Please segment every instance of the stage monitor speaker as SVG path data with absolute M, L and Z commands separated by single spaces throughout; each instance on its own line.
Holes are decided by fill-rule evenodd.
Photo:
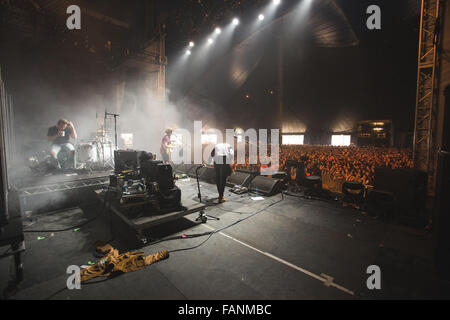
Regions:
M 280 180 L 266 177 L 264 176 L 258 176 L 250 183 L 249 190 L 253 192 L 256 192 L 265 196 L 272 196 L 277 194 L 281 192 L 282 190 L 282 184 Z
M 177 172 L 179 167 L 182 165 L 178 164 L 172 164 L 174 163 L 171 164 L 173 172 Z
M 190 170 L 195 166 L 191 164 L 182 164 L 184 165 L 180 165 L 177 169 L 176 172 L 182 174 L 188 174 Z
M 203 167 L 199 165 L 195 165 L 187 172 L 188 176 L 192 178 L 196 178 L 197 176 L 197 171 L 198 173 L 199 179 L 200 177 L 202 168 Z
M 216 172 L 214 168 L 209 167 L 205 167 L 200 177 L 200 180 L 211 184 L 215 184 L 216 180 Z M 200 170 L 199 171 L 200 173 Z
M 426 223 L 426 203 L 428 179 L 428 175 L 422 171 L 414 169 L 398 169 L 394 170 L 386 168 L 381 168 L 375 170 L 375 188 L 376 190 L 388 192 L 393 194 L 395 203 L 395 217 L 408 223 L 412 223 L 416 225 L 421 225 Z
M 252 177 L 251 173 L 241 172 L 237 171 L 232 173 L 230 177 L 229 176 L 226 183 L 228 187 L 234 187 L 238 185 L 239 186 L 247 187 L 249 186 L 251 181 L 252 181 Z
M 238 172 L 247 173 L 253 176 L 254 177 L 259 176 L 261 173 L 261 167 L 256 165 L 250 165 L 250 167 L 246 168 L 240 168 L 236 170 Z

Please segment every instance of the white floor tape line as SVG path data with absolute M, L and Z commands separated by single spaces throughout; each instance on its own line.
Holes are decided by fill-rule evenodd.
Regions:
M 307 270 L 282 259 L 267 252 L 265 252 L 254 247 L 237 239 L 222 232 L 219 232 L 219 234 L 246 247 L 252 250 L 268 257 L 274 260 L 287 266 L 303 273 L 317 280 L 322 282 L 325 286 L 329 287 L 333 287 L 341 291 L 353 296 L 356 294 L 352 291 L 347 289 L 346 288 L 335 283 L 333 278 L 329 276 L 322 274 L 322 276 L 317 275 Z M 204 227 L 212 231 L 217 231 L 209 226 L 203 224 Z

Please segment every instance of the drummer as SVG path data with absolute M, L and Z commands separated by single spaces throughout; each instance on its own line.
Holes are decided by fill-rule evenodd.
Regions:
M 77 139 L 78 137 L 77 132 L 73 123 L 65 119 L 60 119 L 57 123 L 57 125 L 49 128 L 47 136 L 48 141 L 52 143 L 51 150 L 51 155 L 56 161 L 58 168 L 62 168 L 58 160 L 58 155 L 63 148 L 67 149 L 70 153 L 71 160 L 75 161 L 75 150 L 74 146 L 70 143 L 70 139 Z

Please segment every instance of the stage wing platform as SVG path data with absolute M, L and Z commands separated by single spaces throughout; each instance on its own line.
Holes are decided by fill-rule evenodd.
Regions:
M 78 205 L 83 203 L 95 201 L 95 196 L 91 191 L 107 186 L 109 182 L 109 177 L 112 171 L 103 171 L 88 173 L 81 171 L 77 173 L 65 174 L 55 174 L 47 176 L 36 176 L 30 175 L 24 178 L 16 180 L 15 187 L 18 191 L 23 205 L 23 211 L 37 211 L 42 212 L 60 209 Z
M 18 179 L 15 184 L 16 188 L 22 192 L 22 194 L 26 195 L 45 192 L 52 192 L 56 186 L 60 186 L 60 188 L 67 188 L 80 186 L 81 187 L 85 184 L 89 184 L 91 185 L 99 181 L 106 181 L 113 172 L 110 170 L 106 171 L 101 171 L 89 173 L 81 170 L 79 173 L 59 174 L 54 174 L 46 176 L 42 176 L 30 175 L 24 178 Z

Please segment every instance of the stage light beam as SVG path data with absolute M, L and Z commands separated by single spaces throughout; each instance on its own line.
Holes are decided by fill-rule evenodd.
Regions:
M 189 47 L 192 48 L 195 46 L 195 43 L 191 41 L 189 44 Z
M 240 23 L 238 18 L 234 18 L 232 23 L 234 23 L 232 24 L 236 26 L 239 25 L 239 23 Z
M 216 34 L 218 35 L 222 33 L 222 30 L 220 28 L 216 28 L 215 31 Z
M 260 14 L 258 17 L 259 20 L 262 21 L 266 18 L 265 17 L 263 14 Z

